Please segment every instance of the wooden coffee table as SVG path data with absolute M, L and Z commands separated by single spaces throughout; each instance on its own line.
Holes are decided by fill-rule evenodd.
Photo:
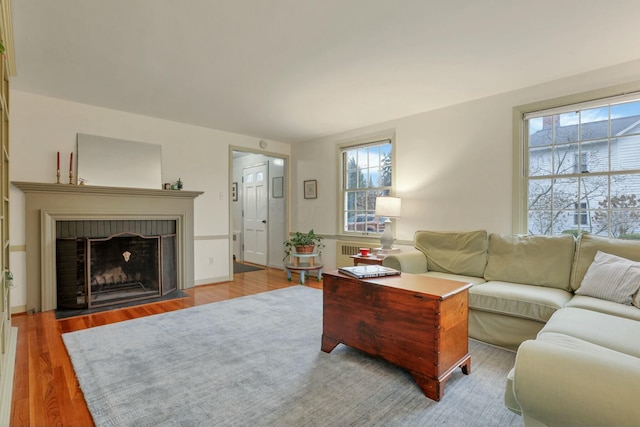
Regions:
M 359 280 L 342 274 L 337 271 L 325 273 L 323 281 L 323 330 L 321 350 L 328 353 L 341 343 L 381 358 L 408 370 L 426 396 L 438 402 L 443 396 L 445 383 L 457 367 L 461 367 L 464 374 L 471 374 L 471 358 L 468 352 L 468 290 L 472 284 L 403 273 L 399 276 Z

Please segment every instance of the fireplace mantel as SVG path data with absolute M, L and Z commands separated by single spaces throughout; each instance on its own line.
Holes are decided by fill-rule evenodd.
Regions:
M 193 224 L 194 206 L 194 199 L 204 193 L 199 191 L 142 189 L 134 188 L 23 182 L 11 182 L 25 193 L 25 229 L 27 284 L 27 312 L 56 309 L 55 240 L 56 221 L 67 220 L 87 220 L 174 219 L 177 224 L 178 258 L 178 289 L 191 288 L 194 284 L 194 228 Z
M 63 184 L 41 183 L 14 181 L 11 183 L 20 189 L 25 193 L 34 192 L 86 195 L 90 194 L 105 195 L 139 196 L 150 197 L 185 198 L 194 199 L 204 193 L 200 191 L 172 190 L 165 190 L 138 188 L 118 187 L 93 186 L 89 185 L 75 185 Z

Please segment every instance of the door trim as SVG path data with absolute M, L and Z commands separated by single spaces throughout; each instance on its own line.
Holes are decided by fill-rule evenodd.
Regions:
M 285 218 L 284 229 L 285 237 L 290 234 L 290 228 L 291 220 L 290 216 L 291 208 L 291 164 L 290 155 L 245 147 L 242 146 L 230 145 L 228 156 L 228 198 L 228 240 L 229 262 L 229 281 L 233 281 L 233 231 L 235 225 L 233 219 L 233 202 L 231 199 L 231 186 L 233 181 L 234 171 L 234 152 L 261 155 L 274 159 L 280 159 L 284 161 L 284 168 L 285 186 L 283 190 L 285 209 Z M 270 254 L 268 249 L 267 258 L 267 267 L 277 267 L 270 262 L 271 259 L 280 260 L 277 256 Z

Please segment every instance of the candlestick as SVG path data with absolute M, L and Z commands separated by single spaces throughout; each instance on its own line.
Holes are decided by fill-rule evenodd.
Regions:
M 59 184 L 60 184 L 60 179 L 61 175 L 59 167 L 57 170 L 57 179 L 56 183 Z
M 70 153 L 69 172 L 69 184 L 73 184 L 73 152 Z

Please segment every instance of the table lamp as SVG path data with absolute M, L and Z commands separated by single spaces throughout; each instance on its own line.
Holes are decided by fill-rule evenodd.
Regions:
M 386 217 L 384 230 L 380 240 L 381 242 L 382 252 L 393 250 L 394 235 L 391 229 L 391 218 L 399 218 L 401 211 L 401 199 L 397 197 L 383 196 L 376 198 L 376 204 L 375 215 L 379 217 Z

